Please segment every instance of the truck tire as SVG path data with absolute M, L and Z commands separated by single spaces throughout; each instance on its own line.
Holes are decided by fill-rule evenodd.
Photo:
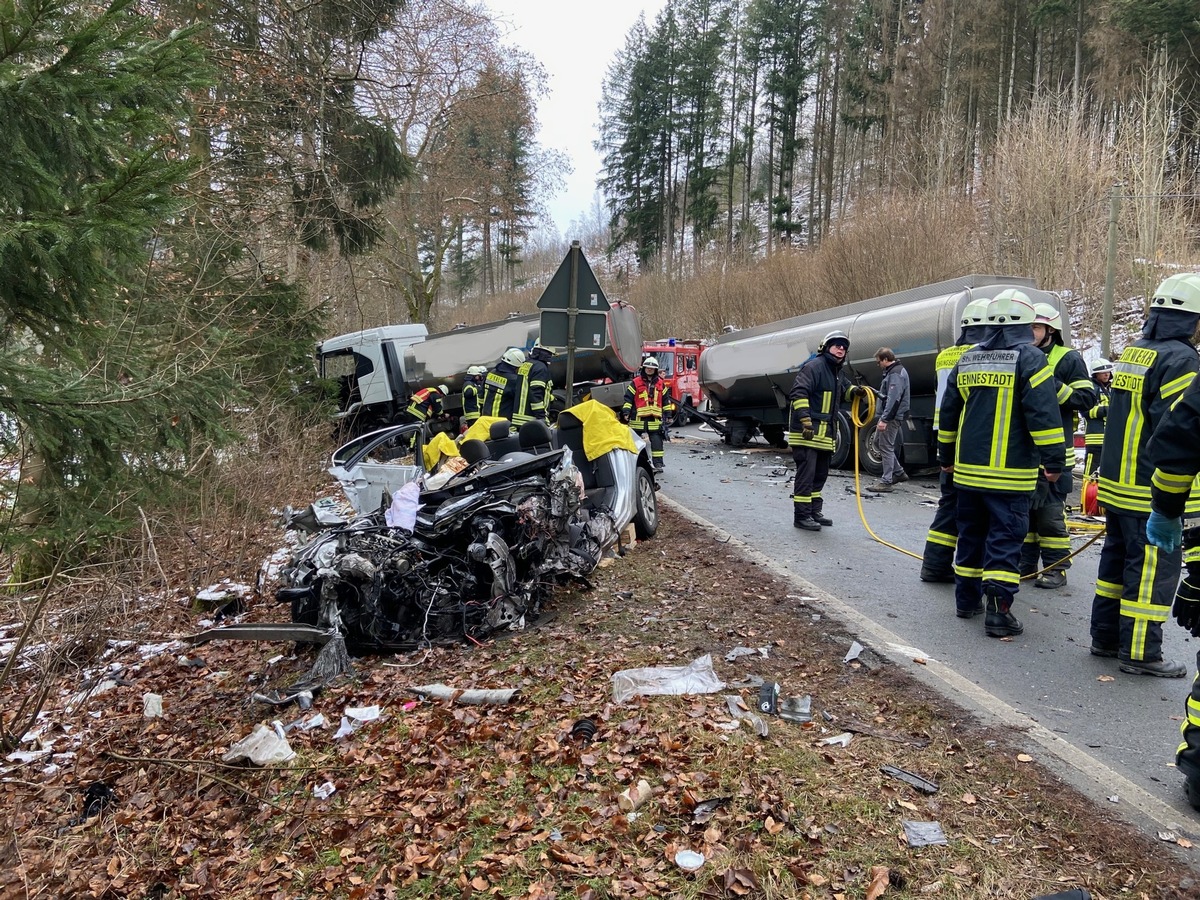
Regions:
M 644 468 L 638 465 L 636 480 L 636 510 L 633 519 L 636 537 L 640 540 L 645 540 L 654 536 L 657 531 L 659 521 L 654 483 L 651 474 Z
M 728 420 L 727 431 L 723 437 L 724 443 L 736 447 L 745 446 L 755 431 L 756 427 L 753 419 L 743 418 L 733 418 Z
M 763 436 L 771 446 L 780 449 L 786 449 L 788 446 L 786 436 L 786 431 L 784 425 L 763 425 L 761 429 Z
M 846 412 L 839 412 L 835 421 L 834 449 L 831 456 L 830 463 L 830 468 L 841 468 L 853 465 L 851 437 L 854 432 Z
M 876 426 L 878 419 L 873 419 L 871 422 L 859 429 L 859 445 L 860 465 L 862 472 L 878 478 L 883 472 L 883 462 L 881 453 L 878 446 Z

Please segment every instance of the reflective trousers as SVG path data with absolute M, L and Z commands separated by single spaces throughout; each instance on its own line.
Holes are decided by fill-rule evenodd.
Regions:
M 796 467 L 793 496 L 794 522 L 810 516 L 820 516 L 823 510 L 823 500 L 821 493 L 828 476 L 831 452 L 802 446 L 792 446 L 792 454 Z
M 1039 554 L 1042 568 L 1047 569 L 1056 568 L 1064 570 L 1070 568 L 1070 561 L 1061 562 L 1070 554 L 1070 540 L 1066 521 L 1065 504 L 1061 499 L 1051 498 L 1029 514 L 1029 530 L 1025 536 L 1020 559 L 1020 573 L 1027 576 L 1039 570 Z
M 983 491 L 959 487 L 957 502 L 958 541 L 955 568 L 955 594 L 957 608 L 964 610 L 974 610 L 979 606 L 985 593 L 995 598 L 1000 611 L 1007 613 L 1019 588 L 1019 560 L 1028 525 L 1030 496 L 1026 493 Z
M 957 512 L 957 504 L 958 490 L 953 481 L 953 473 L 941 472 L 939 478 L 940 495 L 934 519 L 928 531 L 922 559 L 922 569 L 936 576 L 948 576 L 953 574 L 955 549 L 958 537 Z
M 662 421 L 658 419 L 650 419 L 634 418 L 631 423 L 632 429 L 646 438 L 651 448 L 652 462 L 655 468 L 664 468 L 664 445 L 662 433 Z
M 1092 607 L 1090 632 L 1094 644 L 1116 650 L 1121 659 L 1153 662 L 1162 659 L 1162 624 L 1169 616 L 1180 574 L 1182 550 L 1166 553 L 1147 543 L 1145 532 L 1148 516 L 1117 512 L 1109 508 L 1106 517 L 1107 531 L 1098 568 L 1096 590 Z
M 1185 716 L 1180 727 L 1182 738 L 1176 753 L 1176 766 L 1188 780 L 1200 782 L 1200 652 L 1197 652 L 1197 674 L 1186 702 Z

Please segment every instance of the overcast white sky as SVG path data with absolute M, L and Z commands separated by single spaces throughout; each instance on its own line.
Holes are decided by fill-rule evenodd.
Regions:
M 501 25 L 512 25 L 505 43 L 520 47 L 535 57 L 547 71 L 550 94 L 539 100 L 540 144 L 566 153 L 574 169 L 562 191 L 549 201 L 549 209 L 564 240 L 577 237 L 566 232 L 573 220 L 581 218 L 591 206 L 601 159 L 591 146 L 597 137 L 598 107 L 604 75 L 616 52 L 624 46 L 626 35 L 642 12 L 651 25 L 666 0 L 605 0 L 593 5 L 576 5 L 558 0 L 485 0 Z

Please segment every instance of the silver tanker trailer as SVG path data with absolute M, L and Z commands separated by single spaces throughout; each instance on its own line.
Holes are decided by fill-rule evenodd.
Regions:
M 1004 288 L 1017 287 L 1029 294 L 1035 303 L 1045 302 L 1061 309 L 1058 296 L 1036 289 L 1031 279 L 1017 276 L 970 275 L 725 334 L 704 352 L 700 360 L 700 383 L 710 401 L 710 419 L 722 432 L 726 443 L 740 446 L 759 433 L 775 446 L 786 447 L 788 395 L 798 367 L 815 353 L 824 335 L 835 329 L 844 331 L 851 339 L 846 375 L 877 390 L 882 376 L 873 356 L 880 347 L 891 347 L 907 369 L 911 382 L 911 411 L 903 429 L 903 462 L 913 469 L 936 464 L 932 423 L 936 385 L 935 361 L 939 352 L 957 341 L 963 309 L 971 299 L 992 297 Z M 836 448 L 831 464 L 839 467 L 853 462 L 851 439 L 853 428 L 846 409 L 838 422 Z M 872 422 L 859 435 L 864 469 L 877 476 L 882 468 Z M 1064 318 L 1064 339 L 1069 343 L 1069 325 Z
M 451 389 L 444 408 L 454 418 L 461 410 L 461 391 L 466 369 L 477 364 L 491 368 L 510 346 L 529 351 L 540 334 L 540 316 L 536 313 L 430 335 L 423 325 L 398 325 L 364 330 L 327 339 L 317 346 L 318 375 L 339 385 L 337 421 L 353 424 L 352 431 L 360 432 L 392 423 L 416 390 L 445 383 Z M 642 337 L 636 310 L 626 303 L 609 301 L 607 347 L 601 350 L 582 347 L 575 350 L 575 398 L 596 384 L 626 381 L 640 364 Z M 566 370 L 566 356 L 560 351 L 549 365 L 556 386 L 563 389 Z

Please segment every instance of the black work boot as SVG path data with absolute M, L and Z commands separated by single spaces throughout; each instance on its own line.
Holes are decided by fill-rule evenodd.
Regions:
M 996 637 L 1002 637 L 1020 635 L 1023 631 L 1023 625 L 1010 611 L 1011 603 L 1000 598 L 989 592 L 986 597 L 985 633 L 989 636 Z
M 1161 659 L 1155 661 L 1120 659 L 1119 664 L 1120 671 L 1131 674 L 1138 674 L 1166 678 L 1182 678 L 1186 676 L 1187 670 L 1185 665 Z
M 797 528 L 813 531 L 820 531 L 822 525 L 814 518 L 810 508 L 802 508 L 798 506 L 794 508 L 794 517 L 793 526 Z
M 814 502 L 812 513 L 812 517 L 819 525 L 827 527 L 833 525 L 833 520 L 823 514 L 823 507 Z

